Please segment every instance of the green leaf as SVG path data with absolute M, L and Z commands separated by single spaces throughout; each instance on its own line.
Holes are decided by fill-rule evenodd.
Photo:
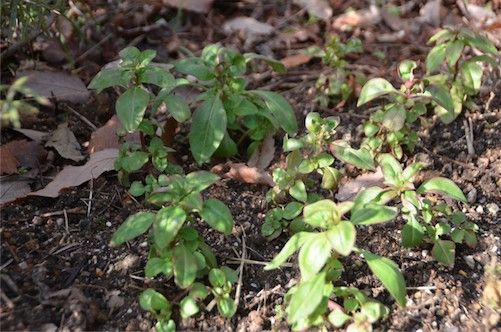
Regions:
M 335 251 L 344 256 L 349 255 L 353 249 L 355 242 L 356 235 L 356 231 L 354 226 L 351 222 L 343 220 L 329 229 L 326 233 L 330 243 L 330 245 Z
M 207 188 L 216 182 L 221 178 L 214 173 L 207 171 L 196 171 L 186 175 L 185 179 L 191 191 L 200 192 Z
M 129 189 L 129 192 L 132 196 L 137 197 L 143 195 L 145 192 L 145 186 L 139 181 L 134 181 Z
M 192 119 L 192 123 L 189 135 L 188 134 L 191 149 L 194 159 L 200 164 L 208 160 L 218 147 L 223 139 L 226 131 L 226 125 L 227 119 L 226 114 L 219 96 L 210 96 L 193 114 Z
M 429 74 L 433 73 L 438 67 L 444 61 L 446 53 L 446 50 L 448 46 L 448 43 L 443 43 L 445 44 L 441 44 L 437 45 L 431 49 L 427 56 L 426 61 L 426 72 Z
M 175 332 L 176 330 L 175 322 L 171 319 L 168 320 L 164 319 L 160 319 L 155 325 L 155 331 L 158 332 Z
M 155 214 L 151 212 L 140 212 L 128 217 L 125 221 L 117 230 L 113 235 L 111 241 L 110 245 L 115 246 L 119 245 L 136 237 L 142 234 L 147 231 L 155 219 Z
M 307 223 L 315 227 L 326 228 L 331 224 L 338 222 L 340 218 L 336 204 L 333 201 L 326 199 L 315 202 L 315 203 L 307 205 L 303 208 L 304 221 Z
M 175 283 L 181 288 L 188 288 L 194 281 L 196 277 L 197 271 L 197 260 L 193 253 L 183 244 L 180 244 L 175 247 L 173 251 L 174 271 Z
M 477 33 L 474 33 L 470 31 L 469 33 L 463 33 L 463 37 L 464 36 L 467 43 L 471 46 L 478 49 L 483 52 L 488 53 L 499 56 L 499 52 L 496 48 L 495 46 L 489 39 L 482 35 Z M 464 29 L 463 32 L 465 32 Z
M 195 300 L 190 296 L 185 296 L 181 301 L 179 304 L 180 308 L 180 313 L 182 318 L 185 319 L 194 315 L 199 312 L 199 308 Z
M 438 239 L 435 243 L 432 249 L 432 254 L 438 262 L 450 267 L 453 267 L 455 258 L 455 243 L 451 241 L 447 240 L 442 240 Z
M 172 116 L 175 120 L 181 123 L 189 119 L 191 115 L 190 109 L 188 105 L 184 99 L 179 96 L 168 94 L 164 100 L 168 111 Z
M 325 273 L 321 273 L 308 281 L 300 284 L 292 295 L 289 304 L 286 309 L 288 322 L 290 323 L 294 323 L 306 318 L 315 311 L 322 301 L 324 297 L 325 277 Z
M 301 214 L 303 208 L 303 204 L 298 202 L 289 202 L 291 203 L 287 204 L 283 211 L 283 218 L 289 220 L 291 220 L 295 218 Z
M 153 238 L 156 245 L 161 249 L 167 247 L 176 237 L 179 231 L 182 227 L 186 219 L 186 212 L 182 208 L 175 206 L 170 206 L 160 209 L 157 214 L 155 221 L 153 225 Z
M 377 204 L 368 204 L 364 206 L 364 207 L 353 212 L 350 219 L 353 224 L 358 225 L 369 225 L 373 224 L 386 222 L 394 219 L 398 214 L 398 209 L 395 207 L 390 207 Z
M 134 172 L 142 168 L 147 161 L 148 161 L 149 157 L 148 153 L 143 151 L 135 151 L 124 157 L 122 163 L 123 169 L 129 173 Z
M 448 63 L 450 67 L 452 67 L 456 64 L 460 57 L 464 47 L 464 42 L 461 40 L 455 40 L 451 42 L 448 45 L 446 53 L 446 58 Z
M 454 104 L 451 96 L 450 93 L 444 86 L 440 85 L 431 85 L 426 88 L 426 89 L 431 95 L 432 99 L 439 105 L 445 109 L 449 112 L 454 112 Z
M 342 309 L 335 308 L 328 316 L 329 321 L 334 327 L 339 328 L 343 326 L 347 321 L 351 319 L 351 316 L 348 315 L 344 313 Z
M 99 93 L 106 88 L 114 86 L 118 86 L 127 87 L 132 77 L 132 75 L 130 71 L 123 70 L 122 68 L 109 68 L 102 70 L 93 78 L 88 87 L 90 89 L 95 89 Z
M 404 81 L 408 81 L 413 79 L 414 78 L 413 71 L 417 68 L 417 64 L 416 61 L 412 60 L 403 60 L 399 65 L 399 74 L 400 78 Z
M 331 253 L 329 241 L 325 233 L 318 233 L 308 239 L 301 248 L 298 257 L 299 266 L 301 273 L 301 280 L 306 281 L 317 274 L 324 266 Z
M 452 180 L 442 177 L 436 177 L 422 183 L 420 187 L 417 190 L 418 193 L 439 193 L 447 196 L 460 202 L 467 203 L 466 198 L 461 190 Z
M 414 218 L 410 218 L 408 222 L 404 226 L 402 230 L 402 245 L 407 248 L 419 246 L 422 242 L 424 235 L 424 229 L 422 225 Z
M 383 175 L 386 183 L 392 185 L 397 185 L 400 181 L 403 171 L 400 163 L 390 154 L 381 154 L 378 159 L 378 162 L 382 169 Z
M 335 190 L 338 186 L 341 179 L 343 175 L 340 171 L 332 167 L 327 166 L 327 167 L 322 168 L 322 177 L 321 188 L 331 190 Z
M 398 267 L 394 262 L 387 258 L 376 255 L 367 251 L 363 251 L 363 256 L 366 260 L 369 267 L 375 275 L 383 284 L 400 306 L 405 308 L 406 304 L 406 287 L 404 278 Z
M 357 150 L 352 148 L 348 146 L 344 146 L 340 144 L 333 143 L 331 150 L 335 157 L 342 161 L 353 165 L 361 169 L 368 170 L 375 170 L 374 160 L 370 152 L 366 149 L 362 148 Z
M 367 316 L 368 320 L 370 323 L 374 323 L 381 318 L 388 315 L 389 311 L 389 309 L 380 303 L 376 301 L 368 301 L 362 304 L 361 313 Z
M 449 40 L 455 36 L 455 34 L 451 31 L 447 29 L 442 29 L 436 33 L 429 39 L 427 43 L 430 44 L 436 41 L 439 44 L 443 43 L 445 41 Z
M 235 303 L 234 300 L 228 297 L 218 297 L 216 300 L 218 310 L 222 316 L 228 318 L 232 317 L 235 313 L 237 308 Z
M 404 127 L 405 123 L 406 116 L 406 112 L 404 108 L 401 104 L 395 104 L 387 110 L 383 118 L 382 124 L 391 131 L 398 131 Z
M 268 91 L 253 90 L 252 93 L 262 98 L 272 117 L 275 118 L 277 123 L 290 135 L 295 134 L 298 130 L 296 117 L 294 111 L 288 102 L 284 97 L 277 93 Z
M 482 66 L 475 62 L 467 61 L 462 64 L 460 69 L 463 79 L 463 83 L 465 87 L 474 91 L 478 92 L 481 86 L 481 81 L 483 73 Z
M 126 131 L 133 132 L 137 129 L 143 118 L 150 99 L 149 93 L 140 87 L 134 87 L 129 89 L 118 98 L 116 102 L 116 111 L 121 123 Z
M 221 287 L 225 284 L 226 280 L 226 276 L 224 272 L 220 269 L 216 268 L 214 268 L 210 270 L 209 275 L 209 280 L 210 284 L 214 287 Z
M 383 189 L 379 187 L 370 187 L 362 191 L 357 194 L 354 200 L 354 205 L 351 211 L 352 215 L 358 211 L 359 210 L 365 207 L 366 204 L 376 201 L 381 195 L 383 191 Z
M 139 303 L 142 309 L 150 312 L 156 314 L 162 313 L 167 314 L 165 313 L 170 313 L 171 306 L 169 302 L 164 295 L 154 290 L 154 289 L 149 288 L 144 290 L 139 297 Z
M 296 199 L 302 202 L 306 202 L 307 198 L 307 195 L 306 188 L 302 180 L 296 180 L 294 184 L 289 190 L 290 195 Z
M 234 224 L 233 219 L 231 213 L 229 209 L 224 203 L 217 199 L 210 198 L 204 202 L 202 210 L 200 212 L 200 216 L 214 229 L 227 235 L 231 234 L 232 229 Z
M 119 53 L 120 58 L 124 60 L 132 61 L 139 60 L 140 54 L 141 56 L 141 51 L 137 48 L 133 46 L 131 46 L 121 50 Z
M 195 282 L 191 287 L 190 289 L 189 296 L 195 299 L 200 299 L 202 300 L 206 298 L 209 294 L 209 292 L 206 286 L 203 284 L 199 282 Z
M 183 59 L 178 61 L 175 65 L 175 70 L 183 74 L 195 76 L 198 79 L 204 81 L 210 80 L 214 78 L 214 74 L 209 67 L 205 65 L 201 59 L 197 58 L 189 58 Z
M 253 53 L 245 53 L 243 56 L 245 57 L 246 61 L 247 62 L 254 59 L 263 60 L 276 72 L 282 74 L 286 73 L 286 68 L 281 61 L 270 58 L 259 54 Z
M 145 276 L 149 278 L 152 278 L 162 273 L 167 276 L 170 276 L 172 273 L 172 264 L 169 260 L 160 258 L 158 257 L 154 257 L 149 259 L 145 267 Z
M 277 268 L 282 264 L 295 252 L 304 244 L 306 240 L 315 235 L 315 233 L 307 232 L 298 232 L 292 236 L 279 253 L 275 256 L 273 260 L 265 266 L 264 270 L 269 270 Z
M 176 83 L 176 79 L 173 75 L 163 68 L 156 66 L 149 66 L 144 69 L 139 78 L 139 81 L 142 83 L 154 84 L 162 88 L 171 88 L 175 87 Z
M 232 157 L 238 153 L 238 148 L 236 144 L 230 136 L 228 132 L 226 131 L 222 141 L 221 142 L 215 153 L 217 155 L 216 156 L 228 158 Z
M 375 78 L 370 80 L 363 86 L 357 103 L 357 107 L 358 107 L 372 100 L 385 95 L 390 94 L 394 94 L 398 93 L 396 89 L 392 86 L 392 84 L 386 80 L 382 78 Z

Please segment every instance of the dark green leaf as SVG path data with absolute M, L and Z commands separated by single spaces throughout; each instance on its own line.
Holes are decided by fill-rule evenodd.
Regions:
M 350 147 L 339 144 L 334 143 L 331 148 L 331 150 L 335 157 L 342 161 L 353 165 L 359 168 L 366 170 L 375 170 L 374 160 L 370 152 L 366 149 L 362 148 L 357 150 Z
M 256 59 L 263 60 L 276 72 L 281 74 L 286 73 L 286 68 L 281 61 L 276 60 L 259 54 L 253 53 L 245 53 L 244 56 L 246 60 L 246 62 Z
M 178 61 L 175 65 L 175 70 L 181 73 L 194 76 L 200 80 L 204 81 L 209 80 L 214 78 L 214 74 L 209 67 L 205 65 L 201 59 L 195 58 L 189 58 Z
M 419 246 L 422 242 L 424 235 L 424 229 L 422 225 L 414 218 L 410 218 L 408 222 L 404 226 L 402 230 L 402 245 L 405 247 L 414 247 Z
M 153 236 L 155 244 L 161 249 L 167 246 L 175 239 L 177 234 L 182 227 L 186 219 L 186 212 L 182 208 L 175 206 L 171 206 L 169 207 L 165 207 L 159 210 L 156 216 L 155 222 L 153 226 Z
M 297 122 L 296 117 L 294 111 L 286 99 L 279 94 L 274 92 L 268 91 L 253 90 L 252 93 L 262 98 L 272 117 L 276 118 L 276 122 L 290 135 L 294 135 L 297 131 Z
M 454 112 L 454 104 L 451 96 L 449 91 L 443 86 L 439 85 L 431 85 L 426 88 L 426 89 L 431 95 L 432 99 L 439 105 L 445 109 L 449 112 Z
M 152 278 L 162 273 L 167 276 L 170 276 L 172 273 L 172 264 L 169 260 L 160 258 L 158 257 L 154 257 L 149 259 L 145 267 L 145 276 L 149 278 Z
M 450 67 L 452 67 L 456 64 L 460 57 L 464 47 L 464 42 L 461 40 L 455 40 L 451 42 L 448 45 L 446 53 L 446 58 L 448 63 Z
M 304 205 L 298 202 L 291 202 L 284 208 L 283 213 L 283 218 L 289 220 L 291 220 L 295 218 L 301 214 Z
M 202 300 L 206 298 L 209 294 L 209 292 L 207 288 L 208 287 L 203 284 L 198 282 L 195 282 L 191 287 L 190 289 L 189 296 L 195 299 L 200 299 Z
M 127 71 L 120 68 L 110 68 L 108 69 L 103 69 L 93 78 L 88 87 L 90 89 L 96 89 L 98 94 L 99 93 L 106 88 L 114 86 L 118 86 L 127 87 L 132 77 L 131 71 Z
M 147 161 L 148 161 L 149 157 L 148 153 L 143 151 L 135 151 L 124 157 L 122 163 L 123 169 L 129 173 L 134 172 L 142 168 Z
M 218 147 L 223 139 L 226 131 L 226 125 L 227 117 L 219 96 L 210 96 L 193 114 L 192 119 L 192 123 L 189 135 L 190 148 L 196 161 L 200 164 L 208 160 Z
M 116 102 L 116 109 L 117 115 L 121 123 L 126 131 L 131 132 L 136 130 L 143 119 L 145 111 L 148 105 L 150 98 L 149 93 L 143 89 L 139 87 L 134 87 L 129 89 L 118 98 Z
M 155 214 L 151 212 L 139 212 L 127 218 L 123 224 L 119 227 L 112 237 L 110 245 L 115 246 L 119 245 L 136 237 L 142 234 L 147 231 L 155 219 Z
M 441 177 L 436 177 L 422 183 L 420 187 L 417 190 L 418 193 L 431 193 L 435 192 L 440 193 L 447 196 L 451 198 L 462 202 L 467 203 L 466 198 L 461 190 L 454 182 L 449 179 Z
M 363 208 L 356 210 L 351 216 L 351 222 L 356 225 L 367 225 L 386 222 L 394 219 L 398 214 L 398 209 L 395 207 L 390 207 L 382 205 L 374 204 L 366 204 Z
M 404 278 L 398 267 L 394 262 L 387 258 L 376 255 L 367 251 L 363 251 L 363 256 L 366 260 L 368 265 L 371 270 L 381 282 L 401 307 L 406 307 L 406 287 Z
M 168 111 L 176 121 L 181 122 L 181 123 L 189 119 L 191 115 L 190 109 L 188 105 L 184 99 L 179 96 L 170 94 L 165 97 L 164 100 Z
M 478 49 L 483 52 L 488 53 L 499 56 L 499 52 L 494 45 L 489 39 L 482 35 L 477 33 L 475 33 L 471 32 L 467 34 L 463 34 L 467 43 L 471 46 Z
M 453 267 L 455 258 L 455 243 L 451 241 L 447 240 L 442 240 L 438 239 L 435 243 L 432 249 L 432 254 L 438 262 L 450 267 Z
M 173 253 L 174 269 L 175 283 L 181 288 L 188 288 L 192 284 L 196 277 L 197 271 L 197 259 L 189 249 L 185 245 L 181 244 L 175 247 Z
M 173 75 L 163 68 L 156 66 L 149 66 L 144 69 L 139 78 L 141 83 L 147 83 L 156 85 L 162 88 L 172 88 L 176 86 L 176 81 Z
M 397 90 L 393 87 L 391 83 L 386 80 L 382 78 L 375 78 L 370 80 L 364 85 L 362 89 L 357 103 L 357 107 L 358 107 L 372 100 L 385 95 L 390 94 L 396 94 Z
M 426 61 L 426 72 L 429 74 L 433 73 L 438 67 L 441 63 L 442 64 L 445 58 L 447 48 L 449 43 L 443 43 L 445 44 L 441 44 L 437 45 L 431 49 L 427 56 Z
M 231 234 L 234 222 L 230 210 L 224 203 L 217 199 L 210 198 L 204 202 L 202 210 L 200 212 L 200 216 L 214 229 L 227 235 Z

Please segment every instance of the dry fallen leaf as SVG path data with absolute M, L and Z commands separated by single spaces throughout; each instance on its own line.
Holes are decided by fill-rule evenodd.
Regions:
M 180 9 L 182 9 L 199 13 L 207 14 L 210 10 L 213 2 L 213 0 L 163 0 L 163 4 Z
M 262 35 L 267 35 L 273 32 L 274 27 L 268 24 L 260 22 L 255 19 L 251 17 L 236 17 L 225 22 L 223 26 L 223 30 L 225 34 L 229 35 L 233 33 L 238 31 L 242 31 L 245 35 L 249 36 Z
M 419 21 L 425 23 L 427 23 L 433 26 L 439 26 L 441 17 L 440 18 L 441 0 L 431 0 L 426 3 L 420 10 L 420 14 Z
M 114 148 L 118 149 L 121 145 L 119 138 L 116 132 L 122 127 L 120 121 L 115 114 L 105 125 L 99 128 L 91 134 L 88 147 L 88 153 L 91 154 L 105 149 Z M 126 141 L 140 143 L 139 133 L 133 133 L 127 135 L 125 139 Z
M 263 184 L 268 186 L 273 187 L 275 184 L 271 176 L 267 173 L 259 170 L 255 167 L 250 167 L 242 163 L 227 163 L 214 166 L 211 170 L 214 173 L 222 175 L 223 177 L 246 183 L 255 184 Z
M 17 168 L 22 167 L 32 169 L 36 169 L 40 165 L 40 161 L 44 159 L 46 155 L 46 151 L 40 145 L 38 141 L 16 140 L 0 146 L 0 174 L 12 174 L 17 173 Z
M 19 179 L 19 176 L 7 176 L 0 178 L 0 205 L 13 202 L 20 198 L 26 197 L 31 191 L 28 180 Z
M 47 132 L 43 132 L 35 130 L 29 129 L 18 128 L 14 128 L 12 129 L 20 133 L 34 141 L 39 142 L 43 141 L 48 134 Z
M 260 145 L 254 152 L 251 156 L 248 162 L 248 166 L 257 168 L 258 170 L 262 170 L 266 169 L 274 158 L 275 148 L 275 143 L 274 139 L 272 135 L 268 135 L 261 143 Z
M 292 2 L 298 5 L 305 9 L 311 15 L 321 19 L 327 21 L 332 17 L 333 11 L 328 1 L 326 0 L 295 0 Z
M 300 54 L 291 55 L 284 58 L 281 61 L 284 66 L 289 69 L 292 68 L 308 63 L 312 58 L 312 56 L 311 55 L 299 53 Z
M 72 131 L 69 129 L 67 121 L 58 125 L 57 129 L 48 137 L 48 140 L 45 145 L 47 147 L 53 147 L 62 157 L 66 159 L 70 159 L 76 161 L 80 161 L 85 158 L 80 151 L 81 147 Z
M 338 191 L 335 196 L 336 199 L 341 202 L 350 200 L 356 196 L 359 192 L 370 187 L 378 186 L 379 187 L 384 187 L 384 180 L 382 172 L 379 167 L 376 172 L 366 173 L 359 176 L 354 179 L 352 179 L 345 183 L 341 185 Z
M 376 24 L 380 22 L 381 18 L 379 9 L 375 6 L 369 6 L 371 8 L 357 11 L 350 11 L 341 15 L 336 18 L 332 24 L 333 28 L 343 31 L 349 31 L 357 27 L 371 26 Z
M 56 176 L 46 187 L 38 191 L 31 193 L 30 195 L 49 197 L 58 197 L 62 189 L 77 186 L 92 179 L 99 177 L 103 173 L 114 169 L 114 162 L 118 154 L 118 149 L 105 149 L 91 155 L 87 163 L 81 166 L 67 166 L 59 173 Z
M 83 103 L 87 101 L 90 95 L 90 93 L 83 82 L 79 77 L 63 72 L 38 71 L 32 70 L 25 71 L 18 71 L 16 78 L 28 76 L 28 79 L 24 86 L 29 88 L 39 95 L 45 97 L 50 98 L 52 97 L 59 101 L 65 101 L 75 103 Z
M 107 299 L 107 305 L 109 309 L 109 316 L 117 309 L 121 308 L 125 303 L 124 297 L 120 296 L 121 292 L 120 290 L 112 290 L 111 292 L 107 293 L 106 297 Z

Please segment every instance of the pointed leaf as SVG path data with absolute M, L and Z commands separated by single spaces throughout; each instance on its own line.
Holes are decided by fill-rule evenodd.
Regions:
M 186 219 L 186 212 L 182 208 L 175 206 L 171 206 L 169 207 L 165 207 L 159 210 L 157 213 L 154 225 L 153 226 L 153 237 L 156 245 L 160 248 L 164 248 L 172 242 L 175 238 L 179 231 L 182 227 Z
M 277 93 L 269 91 L 254 90 L 251 92 L 262 98 L 272 117 L 274 117 L 279 125 L 290 135 L 295 134 L 298 130 L 296 117 L 294 111 L 288 102 L 284 97 Z
M 293 235 L 278 254 L 274 258 L 271 262 L 266 265 L 264 269 L 269 270 L 277 268 L 282 264 L 295 252 L 311 237 L 316 234 L 309 232 L 300 232 Z
M 445 44 L 441 44 L 437 45 L 431 49 L 427 56 L 426 61 L 426 71 L 428 74 L 432 73 L 437 69 L 440 64 L 442 64 L 445 58 L 447 48 L 449 43 L 443 43 Z
M 387 94 L 394 94 L 398 91 L 393 87 L 391 83 L 386 80 L 382 78 L 375 78 L 370 80 L 364 85 L 362 89 L 357 103 L 357 107 L 358 107 L 372 100 Z
M 301 248 L 298 258 L 299 265 L 301 273 L 301 279 L 305 281 L 316 275 L 324 266 L 331 253 L 329 241 L 325 233 L 318 233 L 308 239 Z
M 324 295 L 325 273 L 321 273 L 312 279 L 306 282 L 301 283 L 291 297 L 289 304 L 286 309 L 288 322 L 293 323 L 306 318 L 315 311 L 322 301 Z
M 119 227 L 112 237 L 110 245 L 115 246 L 119 245 L 136 237 L 142 234 L 147 231 L 155 219 L 155 214 L 151 212 L 139 212 L 127 218 L 123 224 Z
M 362 208 L 357 210 L 352 214 L 350 219 L 353 224 L 358 225 L 367 225 L 381 223 L 389 221 L 394 219 L 398 214 L 398 209 L 395 207 L 390 207 L 382 205 L 374 204 L 367 204 Z
M 439 105 L 445 109 L 449 112 L 454 112 L 454 104 L 451 96 L 449 91 L 443 86 L 439 85 L 431 85 L 426 88 L 426 89 L 431 95 L 432 99 Z
M 191 114 L 189 107 L 185 100 L 179 96 L 168 94 L 164 100 L 168 111 L 172 116 L 175 120 L 182 123 L 190 118 Z
M 451 180 L 446 178 L 440 177 L 436 177 L 422 183 L 420 187 L 417 190 L 418 193 L 431 193 L 433 192 L 440 193 L 458 201 L 465 203 L 467 203 L 466 197 L 459 187 Z
M 149 93 L 143 89 L 139 87 L 134 87 L 129 89 L 118 98 L 116 102 L 116 109 L 117 115 L 125 130 L 132 132 L 136 130 L 143 119 L 145 111 L 150 99 Z
M 232 229 L 234 224 L 233 219 L 231 213 L 229 209 L 224 203 L 217 199 L 210 198 L 203 203 L 203 207 L 200 212 L 200 216 L 214 229 L 227 235 L 231 234 Z
M 181 244 L 175 247 L 173 252 L 174 270 L 175 282 L 178 286 L 182 288 L 186 288 L 190 286 L 195 280 L 198 268 L 197 263 L 197 259 L 190 250 L 185 245 Z
M 329 229 L 326 233 L 329 240 L 331 246 L 335 251 L 344 256 L 349 255 L 353 249 L 355 242 L 356 235 L 356 231 L 354 226 L 351 222 L 347 221 L 341 221 L 336 225 Z
M 454 266 L 455 254 L 455 243 L 451 241 L 447 240 L 437 240 L 434 245 L 432 249 L 432 254 L 437 260 L 439 262 L 447 266 L 452 267 Z

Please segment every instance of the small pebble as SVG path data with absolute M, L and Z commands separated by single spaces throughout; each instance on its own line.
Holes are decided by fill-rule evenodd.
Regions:
M 103 272 L 100 268 L 96 268 L 95 271 L 95 273 L 97 277 L 101 277 L 104 273 Z
M 107 223 L 106 221 L 106 226 L 109 227 L 113 226 L 112 225 L 112 223 L 108 221 Z
M 32 219 L 32 223 L 35 225 L 41 225 L 43 221 L 42 217 L 38 216 L 36 216 Z
M 57 225 L 60 226 L 63 224 L 64 220 L 63 218 L 57 218 L 56 221 Z
M 469 192 L 468 191 L 467 198 L 468 202 L 470 203 L 474 203 L 476 201 L 477 197 L 477 190 L 478 189 L 474 188 Z
M 422 252 L 422 256 L 425 257 L 427 256 L 428 252 L 427 250 L 423 250 Z
M 258 287 L 256 283 L 251 283 L 250 286 L 257 289 Z
M 499 210 L 499 208 L 497 204 L 494 203 L 490 203 L 486 205 L 487 209 L 491 215 L 495 216 Z
M 468 255 L 463 257 L 467 265 L 472 269 L 474 268 L 475 264 L 475 263 L 474 259 L 472 255 Z
M 132 313 L 132 309 L 130 307 L 127 311 L 127 315 L 128 314 Z
M 148 245 L 147 241 L 143 241 L 145 242 L 140 243 L 140 247 L 147 247 Z
M 480 204 L 478 207 L 477 205 L 476 212 L 477 212 L 481 214 L 485 213 L 484 212 L 484 210 L 482 206 Z
M 18 264 L 18 265 L 20 269 L 24 270 L 28 268 L 28 264 L 24 261 Z

